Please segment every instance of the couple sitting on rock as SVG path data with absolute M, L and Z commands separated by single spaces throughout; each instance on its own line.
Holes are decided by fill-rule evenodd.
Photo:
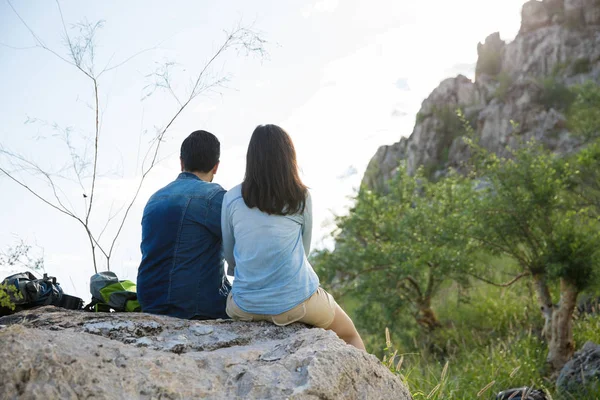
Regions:
M 138 271 L 137 284 L 138 298 L 144 312 L 193 319 L 231 318 L 242 321 L 269 321 L 281 326 L 297 322 L 332 330 L 347 343 L 364 350 L 364 345 L 352 321 L 329 293 L 319 287 L 319 280 L 307 258 L 310 248 L 312 224 L 311 196 L 299 177 L 294 146 L 288 134 L 275 124 L 256 127 L 249 144 L 244 182 L 227 192 L 212 180 L 219 167 L 220 143 L 214 135 L 205 131 L 195 131 L 185 139 L 181 147 L 181 173 L 177 179 L 154 194 L 145 206 L 142 222 L 142 260 Z M 232 287 L 224 272 L 223 254 L 235 278 Z

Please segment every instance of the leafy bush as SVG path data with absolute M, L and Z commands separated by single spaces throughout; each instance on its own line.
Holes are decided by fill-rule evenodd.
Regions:
M 18 299 L 21 295 L 17 291 L 14 286 L 9 286 L 4 284 L 0 284 L 0 307 L 7 308 L 11 310 L 15 310 L 15 304 L 11 301 L 11 297 L 15 297 Z
M 570 129 L 573 133 L 582 137 L 588 140 L 592 139 L 600 135 L 600 88 L 595 82 L 589 81 L 582 85 L 574 87 L 573 90 L 575 97 L 569 109 L 567 122 Z
M 571 105 L 575 99 L 576 95 L 556 76 L 551 76 L 545 78 L 538 82 L 540 88 L 540 92 L 536 98 L 536 102 L 544 106 L 548 109 L 553 108 L 560 111 L 567 110 Z
M 572 70 L 574 74 L 580 74 L 589 73 L 591 70 L 591 63 L 589 58 L 579 58 L 573 63 Z
M 530 385 L 541 387 L 548 384 L 544 381 L 542 368 L 544 364 L 545 346 L 539 335 L 542 322 L 532 301 L 528 282 L 522 281 L 509 288 L 500 288 L 478 283 L 472 289 L 466 302 L 458 302 L 457 291 L 449 288 L 439 308 L 440 319 L 447 322 L 446 328 L 436 332 L 435 344 L 446 348 L 445 356 L 441 358 L 428 350 L 424 344 L 427 338 L 419 337 L 419 346 L 415 349 L 408 342 L 396 347 L 386 345 L 386 361 L 391 370 L 401 375 L 415 399 L 465 399 L 478 398 L 478 392 L 486 399 L 492 393 L 509 388 Z M 493 259 L 491 268 L 512 268 L 509 261 L 502 259 Z M 501 277 L 503 273 L 497 272 L 496 277 Z
M 501 72 L 496 78 L 498 85 L 494 93 L 494 97 L 499 100 L 504 102 L 510 88 L 513 83 L 513 79 L 511 75 L 505 72 Z
M 433 107 L 432 113 L 441 123 L 438 132 L 447 134 L 447 136 L 454 137 L 460 136 L 462 134 L 463 130 L 462 122 L 458 116 L 456 107 L 448 106 L 442 106 L 440 107 Z
M 545 378 L 545 362 L 546 346 L 540 335 L 542 321 L 531 299 L 529 282 L 523 281 L 509 288 L 499 288 L 479 283 L 472 288 L 467 303 L 459 302 L 451 290 L 444 300 L 444 307 L 439 308 L 440 320 L 453 322 L 446 329 L 437 331 L 436 343 L 448 343 L 446 357 L 434 357 L 423 347 L 424 337 L 418 337 L 419 346 L 413 347 L 410 342 L 395 342 L 394 333 L 389 334 L 389 343 L 384 342 L 383 331 L 379 343 L 385 347 L 383 360 L 392 372 L 399 374 L 409 388 L 414 399 L 445 399 L 450 400 L 484 398 L 491 398 L 491 394 L 510 388 L 527 386 L 544 389 L 553 399 L 596 398 L 580 396 L 574 393 L 560 395 L 555 392 L 553 381 Z M 589 339 L 600 344 L 600 314 L 581 316 L 574 323 L 574 336 L 578 349 Z M 512 268 L 502 259 L 494 259 L 491 266 Z
M 490 76 L 494 76 L 498 75 L 501 71 L 502 63 L 502 57 L 501 52 L 496 49 L 491 49 L 483 48 L 479 55 L 476 67 L 476 75 L 486 74 Z

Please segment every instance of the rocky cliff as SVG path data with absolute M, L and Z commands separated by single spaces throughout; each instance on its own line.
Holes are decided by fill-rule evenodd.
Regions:
M 506 155 L 506 149 L 533 138 L 542 142 L 551 149 L 560 153 L 570 152 L 579 142 L 569 132 L 566 122 L 568 92 L 565 88 L 591 80 L 596 82 L 600 81 L 600 0 L 531 0 L 523 5 L 521 30 L 512 42 L 506 43 L 495 32 L 478 45 L 478 58 L 474 82 L 462 75 L 444 80 L 423 102 L 411 135 L 392 145 L 380 147 L 370 162 L 361 183 L 369 189 L 385 189 L 387 181 L 392 178 L 400 162 L 404 162 L 409 174 L 413 174 L 422 165 L 431 176 L 441 176 L 448 168 L 460 169 L 469 156 L 468 149 L 462 140 L 465 130 L 461 120 L 456 115 L 456 110 L 460 108 L 482 146 L 498 154 Z
M 401 381 L 373 356 L 345 344 L 332 332 L 297 324 L 281 327 L 266 323 L 248 323 L 228 321 L 192 321 L 135 313 L 89 313 L 81 311 L 69 311 L 49 306 L 0 318 L 0 397 L 10 399 L 60 399 L 64 398 L 125 399 L 186 399 L 197 398 L 220 399 L 393 399 L 406 400 L 412 398 Z

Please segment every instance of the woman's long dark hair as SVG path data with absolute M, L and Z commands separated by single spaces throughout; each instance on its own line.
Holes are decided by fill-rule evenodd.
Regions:
M 256 208 L 269 214 L 286 215 L 304 212 L 307 188 L 302 182 L 299 176 L 295 149 L 291 139 L 285 130 L 275 125 L 260 125 L 254 131 L 248 147 L 246 169 L 244 180 L 242 184 L 242 196 L 245 203 L 249 208 Z

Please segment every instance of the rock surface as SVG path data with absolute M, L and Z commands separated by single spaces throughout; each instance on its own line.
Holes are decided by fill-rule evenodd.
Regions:
M 373 356 L 345 344 L 332 332 L 297 324 L 283 328 L 267 323 L 247 323 L 228 321 L 191 321 L 139 313 L 99 314 L 45 307 L 0 318 L 0 392 L 3 398 L 19 399 L 89 398 L 100 399 L 185 399 L 189 398 L 232 399 L 244 398 L 281 399 L 411 399 L 410 395 L 398 377 L 394 375 Z
M 566 121 L 566 109 L 544 99 L 544 92 L 562 86 L 567 87 L 591 80 L 600 83 L 600 0 L 530 0 L 523 5 L 521 28 L 515 39 L 509 43 L 502 41 L 498 33 L 491 34 L 478 47 L 475 83 L 463 75 L 444 80 L 423 102 L 411 135 L 390 146 L 384 146 L 377 151 L 366 170 L 362 183 L 367 189 L 386 190 L 386 182 L 394 176 L 401 161 L 412 176 L 422 166 L 431 177 L 441 176 L 450 168 L 461 170 L 470 154 L 463 141 L 464 129 L 451 115 L 460 107 L 473 129 L 475 138 L 487 149 L 502 156 L 510 155 L 506 148 L 514 148 L 531 139 L 536 139 L 557 153 L 566 154 L 577 148 L 579 141 L 569 133 Z M 552 94 L 559 99 L 562 95 Z
M 574 392 L 581 391 L 583 387 L 586 390 L 596 394 L 600 394 L 600 345 L 590 342 L 586 342 L 581 350 L 577 351 L 569 362 L 562 368 L 557 381 L 557 387 L 560 391 L 567 392 Z

